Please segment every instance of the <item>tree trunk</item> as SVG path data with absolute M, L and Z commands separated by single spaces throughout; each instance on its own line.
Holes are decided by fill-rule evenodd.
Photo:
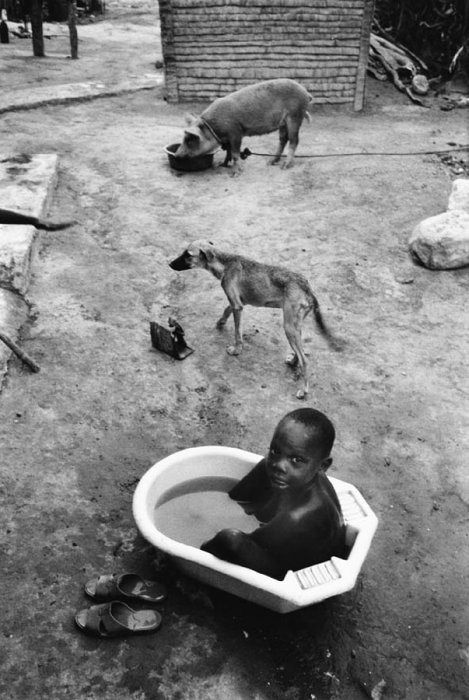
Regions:
M 78 59 L 78 35 L 76 25 L 76 18 L 77 14 L 76 9 L 76 0 L 69 0 L 69 5 L 68 22 L 70 39 L 71 51 L 71 59 Z
M 42 0 L 32 0 L 31 5 L 31 17 L 30 15 L 32 34 L 33 54 L 37 57 L 45 57 L 44 46 L 43 30 L 42 7 Z

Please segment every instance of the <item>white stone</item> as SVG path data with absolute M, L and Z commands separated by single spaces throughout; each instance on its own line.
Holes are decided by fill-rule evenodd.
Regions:
M 469 178 L 459 178 L 454 180 L 448 203 L 448 211 L 457 210 L 463 210 L 469 213 Z
M 423 220 L 416 226 L 410 238 L 409 243 L 410 250 L 414 253 L 425 266 L 431 269 L 452 269 L 469 265 L 469 212 L 459 209 L 455 209 Z

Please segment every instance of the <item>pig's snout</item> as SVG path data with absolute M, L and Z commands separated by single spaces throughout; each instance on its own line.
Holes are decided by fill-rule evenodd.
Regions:
M 215 139 L 211 134 L 205 134 L 198 126 L 187 128 L 184 132 L 183 140 L 174 154 L 176 158 L 193 158 L 211 153 L 215 151 L 219 145 Z
M 174 157 L 179 158 L 184 158 L 189 156 L 189 153 L 186 145 L 183 141 L 183 144 L 182 142 L 174 153 Z

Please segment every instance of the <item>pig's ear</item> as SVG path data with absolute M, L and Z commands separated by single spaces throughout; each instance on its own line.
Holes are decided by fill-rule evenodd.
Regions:
M 186 124 L 189 126 L 191 126 L 195 124 L 198 118 L 197 115 L 196 115 L 192 113 L 186 113 L 185 118 Z
M 185 138 L 190 141 L 191 140 L 200 140 L 200 131 L 195 127 L 189 127 L 184 130 L 184 132 Z

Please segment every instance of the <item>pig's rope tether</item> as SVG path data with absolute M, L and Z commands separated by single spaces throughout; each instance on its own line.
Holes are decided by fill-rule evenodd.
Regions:
M 222 141 L 218 136 L 213 128 L 210 124 L 205 118 L 199 117 L 199 119 L 202 123 L 208 130 L 215 139 L 220 145 L 223 145 Z M 249 149 L 244 149 L 247 150 Z
M 463 145 L 465 146 L 454 147 L 449 149 L 439 150 L 418 151 L 408 152 L 367 152 L 367 151 L 343 153 L 315 154 L 296 154 L 294 158 L 319 158 L 342 157 L 367 156 L 407 156 L 430 155 L 441 155 L 456 152 L 465 151 L 469 151 L 469 145 Z M 240 155 L 241 159 L 244 160 L 252 155 L 258 156 L 273 157 L 275 154 L 265 153 L 253 152 L 248 148 L 244 148 Z M 283 154 L 281 157 L 285 157 Z

